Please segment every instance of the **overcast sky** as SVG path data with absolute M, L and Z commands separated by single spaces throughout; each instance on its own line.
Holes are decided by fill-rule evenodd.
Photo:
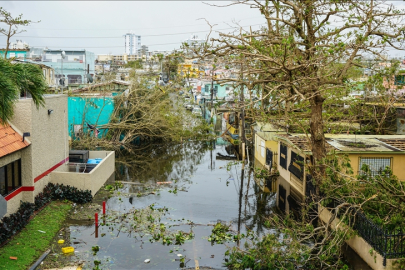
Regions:
M 214 28 L 226 32 L 231 31 L 229 27 L 235 27 L 235 21 L 248 29 L 252 25 L 253 30 L 258 28 L 264 21 L 258 10 L 245 5 L 236 5 L 229 7 L 214 7 L 199 1 L 3 1 L 0 5 L 13 15 L 23 14 L 23 18 L 35 21 L 42 21 L 25 28 L 27 32 L 14 36 L 11 41 L 22 40 L 34 47 L 47 47 L 53 49 L 86 49 L 97 54 L 122 54 L 124 50 L 124 34 L 131 31 L 142 37 L 142 45 L 148 45 L 150 50 L 171 50 L 179 48 L 180 44 L 194 33 L 204 39 L 208 32 L 209 28 L 204 19 L 218 26 Z M 209 4 L 223 5 L 230 4 L 230 1 L 208 1 Z M 405 53 L 394 50 L 389 54 L 393 56 L 403 56 Z M 405 5 L 403 1 L 389 1 L 404 9 Z M 0 47 L 4 48 L 6 44 L 5 36 L 0 36 Z
M 148 45 L 150 50 L 171 50 L 179 47 L 181 43 L 194 33 L 204 39 L 208 32 L 209 28 L 203 18 L 210 22 L 219 24 L 214 28 L 225 29 L 236 25 L 232 21 L 237 21 L 243 26 L 253 25 L 253 30 L 260 26 L 264 21 L 257 9 L 252 9 L 247 6 L 239 5 L 225 8 L 213 7 L 198 1 L 87 1 L 3 1 L 0 5 L 14 16 L 23 13 L 23 18 L 35 21 L 42 21 L 25 28 L 27 32 L 14 36 L 11 41 L 22 40 L 34 47 L 46 47 L 54 49 L 71 49 L 76 48 L 90 50 L 97 54 L 120 54 L 124 52 L 124 34 L 131 30 L 136 34 L 142 36 L 142 45 Z M 6 44 L 5 36 L 0 36 L 0 46 L 4 48 Z M 229 4 L 230 2 L 211 1 L 210 4 Z

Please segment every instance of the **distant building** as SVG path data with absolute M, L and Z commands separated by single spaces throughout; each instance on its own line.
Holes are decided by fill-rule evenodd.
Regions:
M 29 49 L 29 47 L 28 43 L 24 42 L 21 40 L 16 40 L 16 42 L 14 42 L 10 43 L 10 47 L 9 48 L 14 50 L 17 49 Z
M 147 46 L 146 45 L 142 45 L 140 51 L 139 50 L 139 55 L 144 56 L 144 55 L 148 56 L 149 51 Z
M 188 39 L 183 42 L 186 43 L 190 46 L 195 47 L 199 46 L 207 41 L 204 39 L 199 39 L 197 35 L 193 35 Z
M 124 35 L 125 39 L 125 51 L 124 53 L 128 55 L 133 55 L 138 54 L 141 49 L 141 37 L 140 35 L 136 35 L 133 33 L 128 33 Z
M 23 60 L 27 58 L 27 54 L 29 50 L 30 49 L 12 49 L 10 47 L 7 53 L 7 59 L 13 58 L 21 60 Z M 3 57 L 4 59 L 5 50 L 7 49 L 3 48 L 1 49 L 0 50 L 0 57 Z
M 53 68 L 55 71 L 55 77 L 58 82 L 61 77 L 65 78 L 65 86 L 69 84 L 78 84 L 87 83 L 87 74 L 94 77 L 95 71 L 95 54 L 86 50 L 65 50 L 65 58 L 62 58 L 62 54 L 63 50 L 55 50 L 40 48 L 31 48 L 30 51 L 29 56 L 33 61 L 40 62 L 43 64 Z

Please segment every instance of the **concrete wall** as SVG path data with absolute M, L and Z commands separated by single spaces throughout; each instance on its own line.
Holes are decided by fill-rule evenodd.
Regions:
M 58 171 L 51 173 L 51 182 L 61 184 L 73 186 L 79 189 L 84 190 L 90 189 L 93 197 L 97 192 L 112 175 L 114 175 L 115 169 L 115 151 L 90 151 L 89 156 L 91 158 L 103 158 L 102 162 L 101 162 L 89 173 L 63 172 Z M 69 165 L 64 165 L 65 168 Z
M 49 172 L 53 170 L 57 171 L 61 171 L 65 168 L 59 166 L 67 161 L 68 153 L 67 114 L 67 95 L 44 95 L 45 106 L 37 108 L 31 98 L 23 99 L 19 99 L 16 104 L 13 117 L 11 121 L 13 127 L 20 133 L 29 132 L 30 136 L 26 138 L 32 144 L 26 148 L 1 159 L 0 164 L 4 163 L 8 163 L 21 157 L 21 162 L 22 166 L 21 170 L 22 184 L 23 187 L 20 192 L 7 202 L 8 214 L 15 212 L 18 208 L 21 200 L 33 203 L 36 195 L 42 191 L 44 187 L 50 180 Z M 52 113 L 48 115 L 48 109 L 53 109 Z
M 264 153 L 262 152 L 263 144 L 266 148 L 266 141 L 262 138 L 256 133 L 255 136 L 254 140 L 255 142 L 255 157 L 260 164 L 264 166 L 265 166 L 266 156 L 266 151 L 264 148 Z
M 370 250 L 374 250 L 373 247 L 366 242 L 361 236 L 355 236 L 345 242 L 374 270 L 390 270 L 399 269 L 399 267 L 395 267 L 395 259 L 387 259 L 385 268 L 383 265 L 383 258 L 380 254 L 374 251 L 372 256 L 370 253 Z M 319 213 L 320 213 L 319 217 L 323 222 L 328 223 L 332 215 L 329 210 L 319 205 Z M 335 230 L 335 229 L 340 227 L 343 228 L 347 228 L 345 224 L 344 224 L 337 218 L 330 224 L 331 228 Z
M 274 140 L 268 139 L 260 135 L 264 133 L 262 132 L 257 132 L 256 131 L 254 140 L 255 144 L 255 157 L 262 165 L 267 167 L 268 170 L 269 168 L 270 167 L 265 165 L 266 157 L 266 151 L 264 152 L 264 156 L 263 158 L 261 150 L 262 146 L 262 142 L 264 142 L 264 147 L 270 149 L 273 153 L 278 153 L 278 142 Z M 277 157 L 273 157 L 273 165 L 277 164 L 278 162 Z

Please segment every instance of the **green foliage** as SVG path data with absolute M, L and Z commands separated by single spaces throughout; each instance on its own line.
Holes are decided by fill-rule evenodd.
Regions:
M 0 225 L 0 244 L 5 242 L 11 237 L 21 230 L 26 226 L 34 211 L 38 211 L 53 200 L 58 200 L 65 201 L 67 200 L 81 204 L 89 202 L 92 200 L 91 192 L 89 190 L 83 191 L 79 190 L 74 187 L 57 184 L 49 183 L 34 199 L 35 203 L 21 202 L 19 209 L 16 213 L 10 215 L 10 216 L 2 218 Z
M 349 176 L 352 172 L 351 166 L 347 156 L 338 156 L 330 157 L 326 163 L 329 167 L 326 171 L 328 176 L 320 187 L 325 198 L 333 198 L 341 200 L 357 207 L 361 207 L 361 209 L 368 218 L 377 225 L 392 232 L 401 230 L 405 221 L 405 196 L 402 192 L 403 188 L 403 183 L 394 175 L 389 167 L 382 170 L 376 175 L 365 163 L 355 180 Z
M 126 63 L 125 66 L 125 67 L 130 68 L 138 69 L 142 69 L 143 67 L 143 62 L 140 58 L 139 60 L 132 61 L 128 61 L 127 65 Z
M 246 242 L 244 251 L 236 247 L 231 248 L 224 254 L 228 256 L 226 266 L 231 269 L 323 269 L 340 269 L 345 266 L 340 260 L 338 247 L 333 243 L 327 240 L 322 247 L 316 247 L 311 244 L 307 244 L 300 241 L 300 234 L 305 233 L 301 224 L 291 222 L 288 217 L 282 222 L 288 226 L 284 226 L 272 233 L 268 233 L 261 238 L 255 238 L 250 242 Z M 309 226 L 306 226 L 308 231 L 314 229 Z
M 93 256 L 95 256 L 100 249 L 99 246 L 92 246 Z
M 229 226 L 218 222 L 214 227 L 210 236 L 209 235 L 208 241 L 213 243 L 222 244 L 227 241 L 229 241 L 233 239 L 233 235 L 228 231 L 230 231 Z
M 52 202 L 51 204 L 35 216 L 22 231 L 18 234 L 6 245 L 0 248 L 0 264 L 4 269 L 15 270 L 24 270 L 29 268 L 49 246 L 55 235 L 59 231 L 61 226 L 69 212 L 71 208 L 71 205 L 58 202 Z M 17 260 L 9 260 L 10 255 L 11 256 L 19 257 Z M 3 230 L 3 228 L 0 228 L 0 235 Z M 39 232 L 39 230 L 44 232 L 46 233 Z M 19 226 L 17 223 L 15 226 Z
M 31 94 L 33 100 L 37 107 L 44 105 L 43 95 L 47 88 L 42 72 L 39 66 L 37 65 L 26 63 L 12 63 L 9 61 L 0 57 L 0 73 L 2 74 L 0 77 L 0 124 L 8 121 L 12 118 L 14 110 L 13 107 L 15 102 L 19 97 L 21 93 L 27 93 Z

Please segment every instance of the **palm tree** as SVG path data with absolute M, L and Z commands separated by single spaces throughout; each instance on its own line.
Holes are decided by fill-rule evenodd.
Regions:
M 0 58 L 0 124 L 3 124 L 7 122 L 12 118 L 14 111 L 14 105 L 22 93 L 28 93 L 30 94 L 35 105 L 39 108 L 39 106 L 43 106 L 45 102 L 43 96 L 47 88 L 42 71 L 38 65 L 27 63 L 14 63 L 6 59 Z

